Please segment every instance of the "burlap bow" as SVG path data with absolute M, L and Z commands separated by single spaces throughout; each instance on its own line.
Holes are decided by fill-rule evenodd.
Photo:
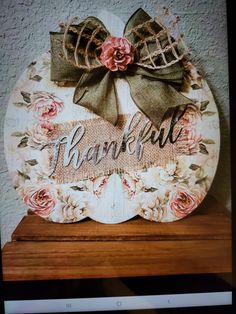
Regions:
M 137 106 L 152 122 L 159 129 L 164 114 L 168 108 L 190 103 L 188 99 L 178 92 L 183 76 L 183 68 L 179 61 L 183 58 L 184 52 L 179 51 L 179 43 L 170 36 L 168 29 L 151 18 L 145 11 L 139 8 L 131 17 L 125 26 L 123 39 L 112 37 L 101 21 L 94 17 L 88 17 L 81 23 L 77 25 L 69 24 L 63 25 L 60 33 L 51 33 L 51 52 L 52 56 L 51 69 L 51 80 L 58 81 L 74 81 L 78 82 L 75 90 L 73 102 L 87 108 L 115 125 L 118 118 L 118 101 L 115 88 L 114 78 L 121 77 L 128 81 L 132 98 Z M 120 40 L 124 47 L 119 48 L 116 43 Z

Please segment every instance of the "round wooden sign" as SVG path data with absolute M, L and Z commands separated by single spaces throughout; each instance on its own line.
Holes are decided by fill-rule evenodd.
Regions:
M 30 64 L 19 79 L 10 97 L 5 122 L 5 152 L 9 170 L 16 190 L 28 208 L 35 213 L 48 220 L 61 223 L 77 222 L 87 217 L 103 223 L 120 223 L 138 215 L 146 219 L 158 222 L 171 222 L 187 216 L 201 203 L 208 191 L 214 177 L 218 161 L 220 140 L 218 112 L 211 92 L 206 82 L 191 63 L 186 62 L 186 74 L 181 93 L 191 100 L 189 104 L 168 110 L 158 131 L 146 116 L 138 110 L 130 95 L 128 82 L 121 78 L 115 78 L 116 92 L 119 102 L 119 117 L 116 127 L 87 109 L 73 103 L 74 87 L 59 86 L 50 80 L 51 55 L 46 53 Z

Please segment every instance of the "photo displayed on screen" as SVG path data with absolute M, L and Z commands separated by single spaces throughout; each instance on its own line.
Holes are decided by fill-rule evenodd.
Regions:
M 5 313 L 42 313 L 175 308 L 206 306 L 230 306 L 232 302 L 230 148 L 227 34 L 227 8 L 224 0 L 212 2 L 183 0 L 174 4 L 168 0 L 163 3 L 132 1 L 132 5 L 124 1 L 89 2 L 73 1 L 68 5 L 63 1 L 41 2 L 24 0 L 13 4 L 3 3 L 1 17 L 3 28 L 2 96 L 1 118 L 4 123 L 1 162 L 1 247 Z

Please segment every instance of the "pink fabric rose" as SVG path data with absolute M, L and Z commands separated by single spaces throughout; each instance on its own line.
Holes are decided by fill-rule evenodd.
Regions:
M 127 68 L 128 64 L 132 63 L 134 59 L 134 55 L 132 46 L 126 38 L 112 37 L 108 37 L 101 46 L 102 50 L 100 57 L 99 57 L 103 65 L 112 71 L 125 71 Z
M 57 116 L 59 112 L 61 112 L 64 106 L 64 103 L 58 98 L 52 94 L 51 94 L 47 92 L 35 92 L 31 97 L 31 103 L 29 107 L 27 108 L 34 110 L 39 117 L 44 120 L 53 119 Z
M 199 205 L 203 198 L 203 194 L 198 190 L 190 190 L 186 188 L 182 187 L 181 187 L 176 190 L 170 193 L 169 205 L 175 216 L 180 219 L 191 213 L 195 208 Z
M 48 216 L 54 207 L 55 207 L 56 201 L 53 196 L 49 186 L 47 186 L 38 190 L 29 192 L 29 194 L 25 195 L 23 199 L 23 200 L 30 210 L 41 216 Z
M 187 155 L 191 155 L 197 153 L 199 149 L 199 143 L 201 140 L 201 135 L 200 131 L 201 127 L 201 113 L 199 109 L 195 106 L 193 105 L 188 105 L 186 111 L 183 116 L 180 120 L 179 123 L 179 127 L 183 129 L 176 143 L 177 148 L 179 153 Z
M 37 125 L 33 128 L 32 129 L 27 131 L 26 134 L 28 137 L 28 145 L 34 148 L 39 149 L 41 148 L 49 142 L 49 137 L 53 132 L 55 128 L 54 125 L 48 122 L 44 122 L 42 123 Z

